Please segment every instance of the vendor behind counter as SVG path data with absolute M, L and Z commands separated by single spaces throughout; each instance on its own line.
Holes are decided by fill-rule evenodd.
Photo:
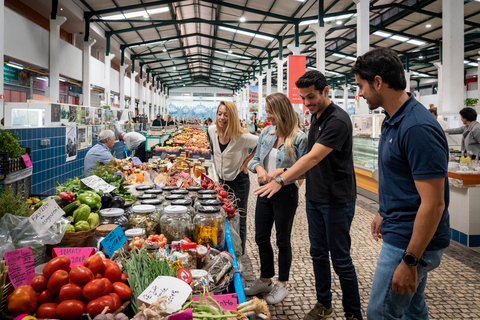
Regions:
M 139 158 L 142 162 L 146 162 L 146 154 L 145 152 L 146 138 L 145 136 L 139 133 L 135 132 L 131 132 L 127 133 L 124 132 L 120 135 L 119 140 L 124 142 L 128 151 L 133 151 L 134 149 L 134 156 Z

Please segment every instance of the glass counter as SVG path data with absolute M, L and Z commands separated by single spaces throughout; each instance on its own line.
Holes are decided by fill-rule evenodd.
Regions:
M 379 138 L 373 138 L 369 136 L 359 135 L 355 136 L 354 134 L 353 139 L 353 156 L 354 166 L 371 171 L 376 170 L 378 166 L 378 148 Z

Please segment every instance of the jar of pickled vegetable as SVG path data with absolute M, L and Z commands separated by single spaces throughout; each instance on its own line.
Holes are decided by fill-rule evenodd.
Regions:
M 216 193 L 214 194 L 198 194 L 197 197 L 197 202 L 199 202 L 209 200 L 218 200 Z
M 215 190 L 203 189 L 204 190 L 199 190 L 198 193 L 200 195 L 208 194 L 212 194 L 216 195 L 216 191 Z
M 188 191 L 188 194 L 194 203 L 195 203 L 197 196 L 199 191 L 203 190 L 203 188 L 199 186 L 190 186 L 185 189 Z
M 219 249 L 224 248 L 225 236 L 225 220 L 224 215 L 221 214 L 220 209 L 222 208 L 211 206 L 199 206 L 198 211 L 193 220 L 194 228 L 194 241 L 199 245 L 209 245 L 214 248 Z
M 169 244 L 173 241 L 179 241 L 187 237 L 191 239 L 192 237 L 192 228 L 193 230 L 192 220 L 189 214 L 187 213 L 188 211 L 187 207 L 181 206 L 168 206 L 164 208 L 164 214 L 161 219 L 161 233 L 165 235 Z
M 186 198 L 184 195 L 169 195 L 165 197 L 165 202 L 164 200 L 163 206 L 164 208 L 171 205 L 172 201 L 187 199 Z
M 195 212 L 192 206 L 192 200 L 189 198 L 184 198 L 186 199 L 173 200 L 170 205 L 173 206 L 184 206 L 187 208 L 187 212 L 193 220 L 193 218 L 195 214 Z
M 141 228 L 145 229 L 145 233 L 147 237 L 153 234 L 157 234 L 159 229 L 159 221 L 158 217 L 156 213 L 156 207 L 153 205 L 137 205 L 132 208 L 132 214 L 129 219 L 127 224 L 127 228 L 131 229 L 132 228 Z
M 195 216 L 198 212 L 199 207 L 204 206 L 212 206 L 220 208 L 220 212 L 223 216 L 225 214 L 224 210 L 222 208 L 223 203 L 217 199 L 209 199 L 207 200 L 197 201 L 194 206 L 195 214 Z

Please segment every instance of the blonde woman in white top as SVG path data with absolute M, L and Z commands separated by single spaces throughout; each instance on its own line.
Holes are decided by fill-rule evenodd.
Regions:
M 213 159 L 220 183 L 226 184 L 235 193 L 235 197 L 239 199 L 237 203 L 237 207 L 240 212 L 240 235 L 242 242 L 242 253 L 244 253 L 246 237 L 246 219 L 248 199 L 250 184 L 247 168 L 248 163 L 253 157 L 257 144 L 258 136 L 252 135 L 245 129 L 241 127 L 238 115 L 238 111 L 234 103 L 227 101 L 221 101 L 217 110 L 216 123 L 208 128 L 208 134 L 210 138 L 213 154 Z M 255 149 L 249 154 L 248 149 Z

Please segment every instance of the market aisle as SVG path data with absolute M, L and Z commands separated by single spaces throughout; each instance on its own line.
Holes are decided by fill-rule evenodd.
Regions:
M 426 294 L 426 300 L 429 307 L 431 319 L 480 319 L 480 254 L 453 243 L 447 250 L 443 258 L 441 266 L 430 274 Z M 303 319 L 305 313 L 311 309 L 316 302 L 311 259 L 309 253 L 309 246 L 306 215 L 305 210 L 305 184 L 300 190 L 299 203 L 292 233 L 293 260 L 289 285 L 289 295 L 282 303 L 269 307 L 273 319 Z M 364 313 L 367 307 L 371 285 L 381 244 L 374 241 L 370 234 L 370 224 L 376 212 L 376 205 L 367 199 L 360 196 L 358 200 L 351 233 L 352 239 L 352 257 L 356 268 L 359 281 L 360 294 Z M 259 259 L 256 245 L 254 239 L 254 217 L 256 197 L 252 191 L 258 186 L 256 175 L 250 174 L 251 184 L 248 215 L 248 230 L 246 250 L 248 256 L 243 259 L 246 270 L 246 280 L 252 279 L 251 270 L 253 268 L 253 275 L 259 277 Z M 338 279 L 332 268 L 332 290 L 334 311 L 331 319 L 344 319 L 343 310 L 341 304 L 341 291 Z M 250 269 L 248 261 L 252 264 Z

